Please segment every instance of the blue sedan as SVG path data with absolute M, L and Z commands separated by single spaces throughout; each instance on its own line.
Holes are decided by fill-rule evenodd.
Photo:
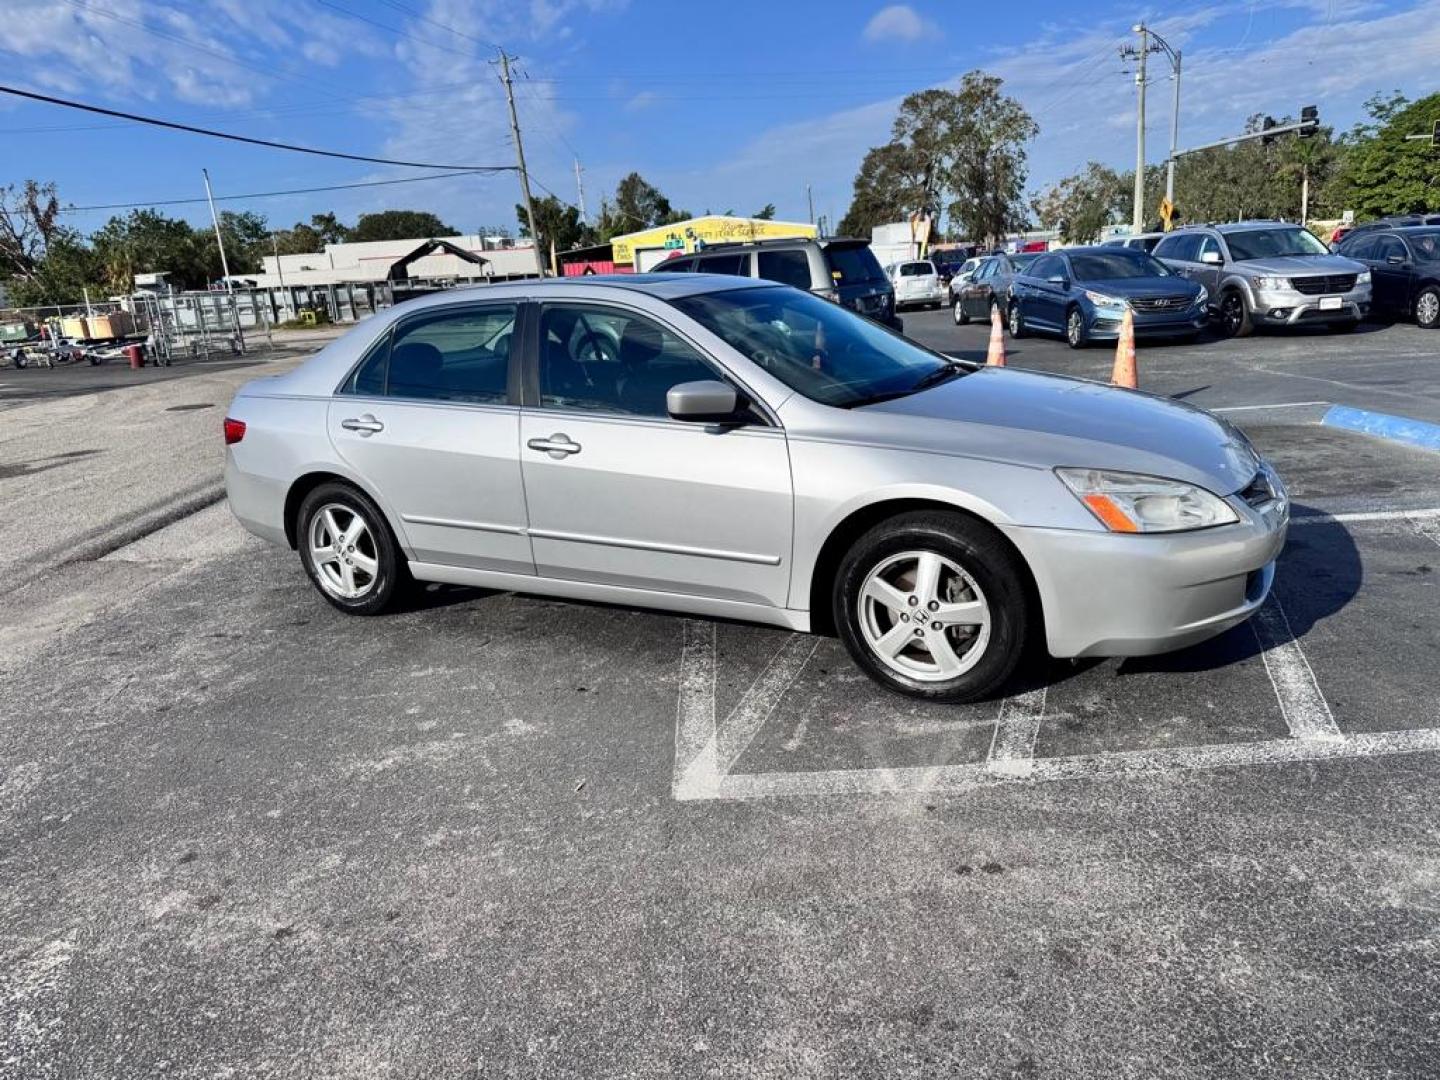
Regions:
M 1137 336 L 1194 338 L 1207 323 L 1209 298 L 1205 287 L 1181 276 L 1144 251 L 1111 247 L 1082 247 L 1049 253 L 1034 261 L 1013 283 L 1007 316 L 1011 336 L 1019 337 L 1032 330 L 1062 334 L 1072 348 L 1080 348 L 1092 341 L 1116 340 L 1127 307 L 1131 312 Z

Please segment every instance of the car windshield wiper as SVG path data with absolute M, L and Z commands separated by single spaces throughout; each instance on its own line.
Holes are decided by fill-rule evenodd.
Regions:
M 879 392 L 847 402 L 841 407 L 851 409 L 909 396 L 915 393 L 947 381 L 962 374 L 968 374 L 971 369 L 961 363 L 952 361 L 944 366 L 928 372 L 909 388 Z

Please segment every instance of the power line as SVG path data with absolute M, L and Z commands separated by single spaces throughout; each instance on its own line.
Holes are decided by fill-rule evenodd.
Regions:
M 394 0 L 381 0 L 389 7 L 414 18 L 445 30 L 457 36 L 489 49 L 501 49 L 501 45 L 495 42 L 488 42 L 465 33 L 449 25 L 430 18 Z
M 254 138 L 120 111 L 0 85 L 0 93 L 163 128 L 208 136 L 224 140 L 323 157 L 404 167 L 442 169 L 460 172 L 490 172 L 515 171 L 513 166 L 487 166 L 443 164 L 390 159 L 325 150 Z
M 411 34 L 405 31 L 349 10 L 328 0 L 314 0 L 315 3 L 375 27 L 394 34 L 398 37 L 408 39 L 429 47 L 471 59 L 475 59 L 473 51 L 460 51 Z
M 472 175 L 464 172 L 454 171 L 423 176 L 292 189 L 221 196 L 215 197 L 215 201 L 241 201 L 265 198 L 403 184 Z M 136 202 L 60 208 L 59 213 L 70 213 L 122 209 L 130 209 L 203 203 L 206 199 L 197 197 Z

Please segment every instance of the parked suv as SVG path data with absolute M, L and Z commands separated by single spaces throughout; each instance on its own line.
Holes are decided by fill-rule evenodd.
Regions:
M 1349 329 L 1368 313 L 1371 301 L 1371 273 L 1362 263 L 1332 254 L 1318 238 L 1298 225 L 1275 221 L 1250 221 L 1231 224 L 1184 227 L 1169 234 L 1155 248 L 1152 254 L 1182 275 L 1204 286 L 1228 336 L 1248 336 L 1257 325 L 1323 324 Z
M 920 259 L 893 264 L 885 269 L 894 287 L 897 308 L 908 305 L 939 309 L 945 301 L 945 287 L 934 264 L 929 259 Z
M 653 267 L 656 272 L 688 272 L 717 273 L 763 278 L 819 294 L 899 332 L 903 330 L 903 322 L 898 315 L 894 287 L 865 240 L 848 238 L 811 239 L 805 237 L 714 244 L 697 253 L 673 257 Z

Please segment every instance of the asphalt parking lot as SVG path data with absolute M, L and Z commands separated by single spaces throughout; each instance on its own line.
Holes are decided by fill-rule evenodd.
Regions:
M 0 500 L 23 507 L 26 523 L 0 523 L 12 555 L 0 602 L 0 1076 L 559 1076 L 1430 1077 L 1440 1056 L 1440 848 L 1440 693 L 1440 455 L 1319 423 L 1332 404 L 1440 421 L 1434 374 L 1440 334 L 1372 325 L 1345 337 L 1279 335 L 1140 349 L 1141 386 L 1229 412 L 1287 478 L 1297 513 L 1271 602 L 1255 620 L 1199 647 L 1161 658 L 1039 665 L 1002 700 L 956 708 L 892 698 L 855 670 L 838 641 L 731 623 L 453 588 L 429 589 L 402 615 L 348 620 L 315 596 L 293 555 L 247 537 L 219 503 L 133 538 L 102 530 L 83 558 L 33 554 L 51 519 L 70 538 L 75 501 L 118 521 L 128 500 L 184 494 L 219 466 L 196 413 L 164 414 L 170 403 L 218 399 L 238 372 L 15 406 L 0 417 Z M 165 489 L 117 495 L 109 449 L 71 460 L 47 442 L 43 484 L 22 453 L 70 423 L 93 436 L 99 412 L 122 416 L 133 457 L 173 436 L 194 470 Z M 1012 363 L 1096 378 L 1112 354 L 1030 338 L 1010 343 Z M 987 327 L 955 328 L 946 313 L 906 313 L 907 333 L 960 356 L 983 355 Z

